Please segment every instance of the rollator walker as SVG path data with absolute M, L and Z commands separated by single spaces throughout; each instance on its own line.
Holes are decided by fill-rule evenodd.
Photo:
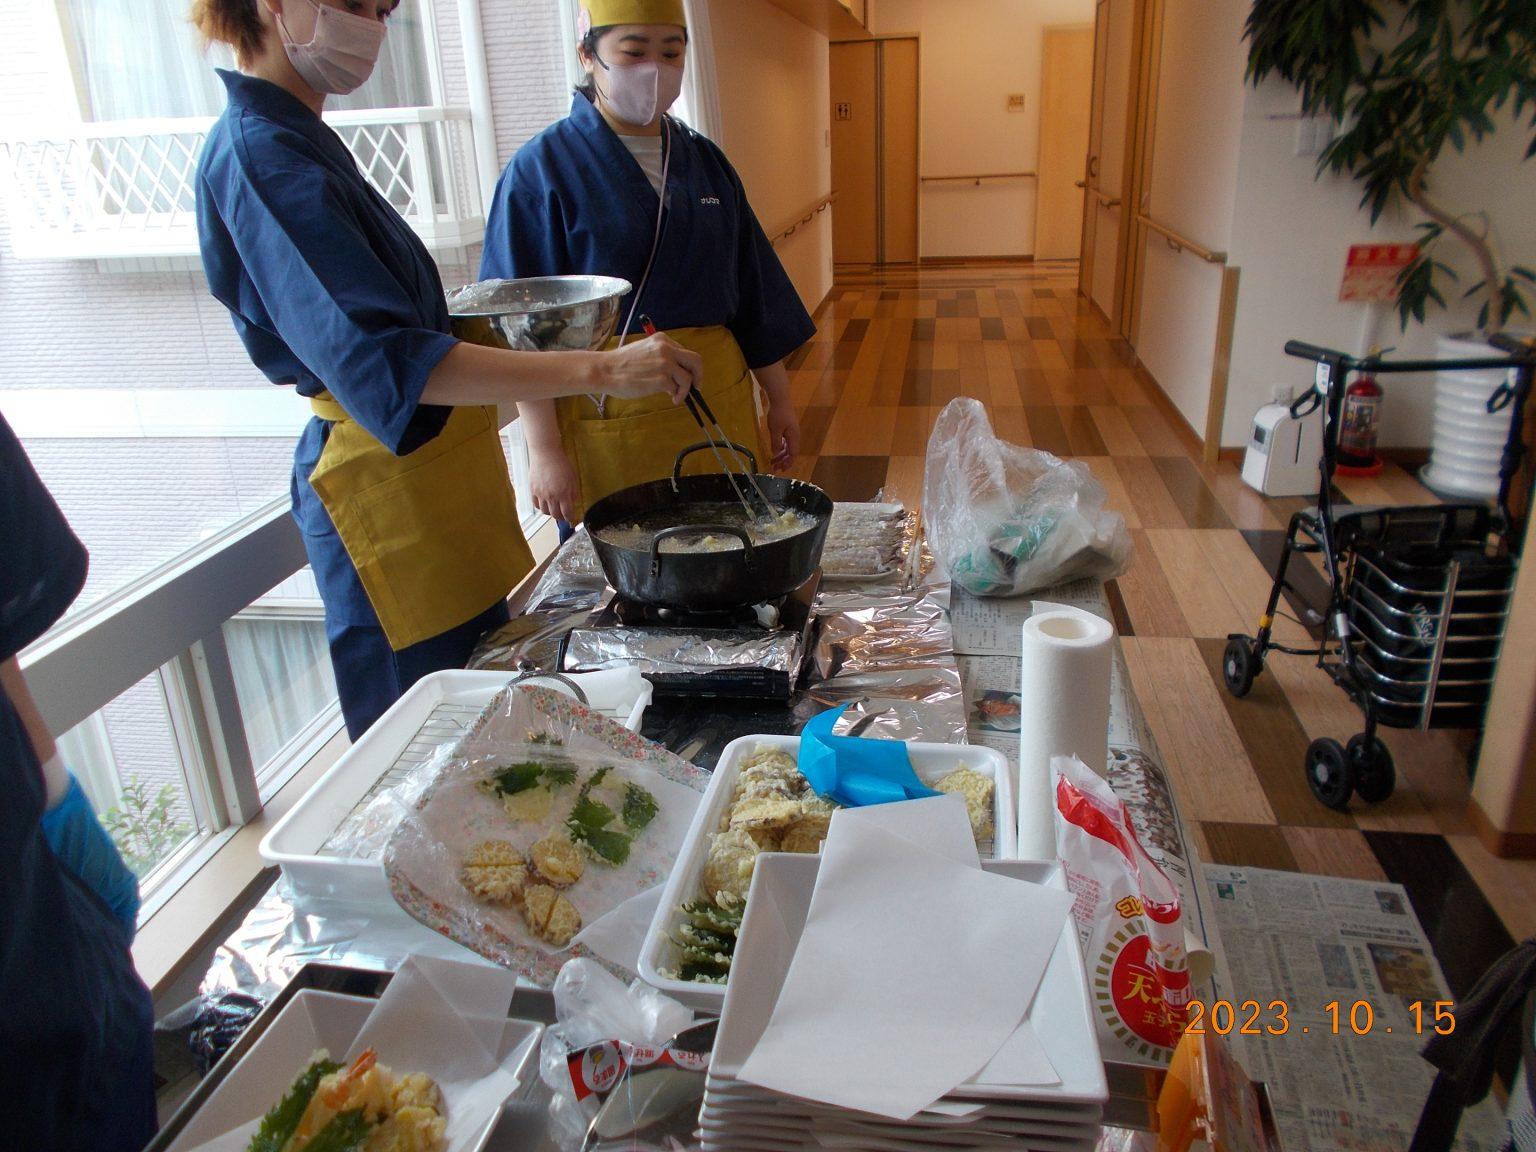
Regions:
M 1254 635 L 1231 634 L 1224 652 L 1223 679 L 1234 697 L 1246 696 L 1272 651 L 1312 658 L 1363 711 L 1364 729 L 1343 744 L 1328 736 L 1311 741 L 1304 762 L 1310 791 L 1329 808 L 1346 809 L 1353 794 L 1370 804 L 1386 800 L 1395 788 L 1396 772 L 1390 751 L 1377 734 L 1379 728 L 1479 728 L 1490 695 L 1517 572 L 1519 545 L 1508 500 L 1526 452 L 1522 437 L 1526 404 L 1536 369 L 1536 347 L 1501 336 L 1489 342 L 1507 356 L 1390 362 L 1373 355 L 1364 359 L 1297 341 L 1287 342 L 1285 352 L 1317 364 L 1315 386 L 1290 407 L 1298 420 L 1324 407 L 1325 419 L 1317 505 L 1292 515 L 1265 611 Z M 1463 503 L 1336 510 L 1333 486 L 1347 381 L 1351 373 L 1392 374 L 1445 369 L 1504 369 L 1508 375 L 1486 401 L 1490 414 L 1510 409 L 1510 427 L 1502 457 L 1497 505 Z M 1273 628 L 1292 562 L 1296 554 L 1318 554 L 1329 585 L 1328 604 L 1320 616 L 1324 636 L 1315 648 L 1288 647 L 1273 640 Z

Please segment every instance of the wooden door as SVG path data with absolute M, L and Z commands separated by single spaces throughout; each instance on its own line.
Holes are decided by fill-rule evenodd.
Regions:
M 834 217 L 834 261 L 841 264 L 872 264 L 879 260 L 879 123 L 878 52 L 876 41 L 834 43 L 830 47 L 832 178 L 840 199 Z
M 1087 189 L 1082 186 L 1089 147 L 1095 31 L 1092 25 L 1046 27 L 1044 31 L 1035 259 L 1042 260 L 1076 259 L 1080 255 Z
M 880 122 L 879 166 L 880 170 L 880 261 L 887 263 L 906 263 L 918 261 L 919 199 L 919 58 L 916 38 L 879 40 Z
M 1108 0 L 1098 0 L 1094 28 L 1090 111 L 1087 156 L 1078 177 L 1083 195 L 1083 220 L 1081 236 L 1078 286 L 1080 294 L 1092 299 L 1097 257 L 1097 214 L 1093 186 L 1102 150 L 1104 89 L 1104 82 L 1107 66 L 1108 24 L 1106 9 Z
M 918 41 L 913 37 L 831 44 L 832 158 L 833 181 L 840 198 L 834 221 L 834 260 L 842 265 L 917 261 L 919 220 L 919 152 Z
M 1117 323 L 1123 301 L 1123 276 L 1128 214 L 1123 200 L 1126 178 L 1126 146 L 1130 133 L 1133 64 L 1136 50 L 1136 0 L 1100 0 L 1098 17 L 1104 28 L 1100 66 L 1096 68 L 1095 85 L 1103 91 L 1093 100 L 1099 120 L 1097 138 L 1088 169 L 1089 210 L 1094 214 L 1092 276 L 1089 286 L 1091 299 L 1112 323 Z

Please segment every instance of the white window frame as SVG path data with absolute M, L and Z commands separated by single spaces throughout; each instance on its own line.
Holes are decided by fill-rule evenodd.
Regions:
M 74 119 L 82 123 L 111 124 L 118 121 L 94 119 L 91 115 L 89 93 L 84 62 L 80 54 L 81 38 L 70 13 L 67 0 L 52 0 L 51 8 L 58 37 L 58 54 L 62 61 L 67 77 L 67 85 L 74 98 Z M 427 107 L 444 107 L 446 103 L 446 87 L 443 72 L 437 21 L 437 0 L 412 0 L 421 22 L 430 98 Z M 132 0 L 118 0 L 125 3 Z

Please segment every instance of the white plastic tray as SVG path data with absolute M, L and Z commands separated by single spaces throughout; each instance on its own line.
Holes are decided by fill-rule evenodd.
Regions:
M 428 675 L 411 688 L 328 770 L 262 840 L 259 850 L 264 860 L 280 867 L 296 896 L 394 906 L 380 861 L 340 856 L 326 851 L 327 842 L 350 816 L 432 757 L 439 747 L 460 737 L 510 681 L 505 672 L 451 670 Z M 588 693 L 593 707 L 637 732 L 651 697 L 651 685 L 641 677 L 606 672 L 572 677 Z M 574 695 L 560 679 L 542 678 L 526 682 Z
M 798 760 L 800 737 L 773 735 L 739 737 L 725 748 L 679 853 L 640 952 L 639 973 L 645 981 L 692 1008 L 718 1014 L 724 1005 L 726 987 L 666 979 L 659 969 L 671 967 L 674 947 L 667 935 L 679 925 L 678 906 L 697 898 L 711 834 L 715 832 L 730 802 L 741 763 L 763 747 L 782 749 Z M 1008 762 L 1000 753 L 975 745 L 908 743 L 908 749 L 916 774 L 929 784 L 960 767 L 993 775 L 995 835 L 991 852 L 982 854 L 1009 860 L 1017 856 L 1017 816 Z
M 307 989 L 297 992 L 248 1053 L 236 1065 L 168 1147 L 167 1152 L 186 1152 L 258 1117 L 282 1099 L 299 1073 L 310 1063 L 316 1051 L 324 1048 L 337 1060 L 348 1051 L 377 1002 L 371 998 Z M 520 1085 L 536 1074 L 536 1060 L 542 1025 L 511 1018 L 505 1022 L 501 1046 L 505 1066 L 517 1069 Z M 402 1072 L 409 1071 L 408 1061 L 384 1054 L 380 1060 Z M 485 1147 L 495 1127 L 491 1124 L 472 1146 L 477 1150 Z

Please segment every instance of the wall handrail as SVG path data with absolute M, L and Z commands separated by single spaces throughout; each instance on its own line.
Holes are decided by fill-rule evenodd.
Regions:
M 1025 171 L 1021 172 L 1012 172 L 923 176 L 919 178 L 922 183 L 939 182 L 972 182 L 979 187 L 983 181 L 990 180 L 1019 179 L 1038 179 L 1038 174 L 1034 171 Z
M 794 235 L 802 227 L 810 223 L 819 215 L 835 204 L 838 194 L 834 189 L 823 196 L 792 223 L 770 236 L 770 244 L 775 246 Z
M 1228 253 L 1207 248 L 1166 226 L 1157 222 L 1143 212 L 1137 215 L 1137 222 L 1151 231 L 1163 237 L 1174 251 L 1186 251 L 1207 263 L 1218 265 L 1226 265 L 1228 258 Z

